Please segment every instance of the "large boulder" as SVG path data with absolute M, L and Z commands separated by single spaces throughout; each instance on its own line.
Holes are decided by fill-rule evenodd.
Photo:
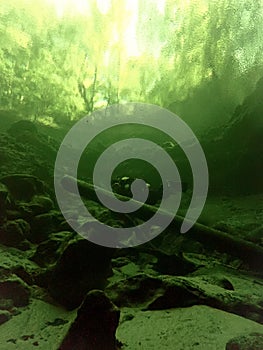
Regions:
M 120 316 L 120 312 L 117 308 L 103 292 L 99 290 L 92 290 L 87 295 L 84 301 L 78 311 L 77 316 L 58 350 L 117 350 L 117 341 L 115 337 L 115 333 L 118 326 Z
M 65 249 L 53 270 L 52 273 L 49 284 L 49 291 L 52 297 L 67 308 L 69 309 L 73 309 L 79 306 L 88 292 L 93 289 L 103 289 L 106 285 L 107 278 L 112 274 L 111 267 L 111 257 L 114 251 L 113 249 L 107 248 L 93 244 L 87 240 L 78 237 L 77 239 L 70 241 L 68 245 Z
M 33 197 L 33 196 L 41 194 L 45 194 L 45 187 L 43 182 L 36 177 L 31 175 L 23 174 L 14 174 L 10 175 L 7 175 L 0 178 L 0 182 L 6 186 L 14 199 L 20 201 L 24 201 L 29 202 Z

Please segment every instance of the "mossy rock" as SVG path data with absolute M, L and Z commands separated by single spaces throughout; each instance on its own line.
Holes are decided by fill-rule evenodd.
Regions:
M 53 212 L 49 212 L 44 214 L 38 215 L 33 218 L 31 222 L 31 233 L 29 237 L 28 238 L 30 242 L 35 243 L 39 243 L 44 241 L 48 239 L 49 234 L 55 231 L 56 229 L 57 219 L 56 221 L 56 216 Z
M 17 219 L 17 220 L 8 221 L 3 225 L 1 226 L 0 231 L 0 243 L 1 243 L 7 246 L 18 247 L 29 235 L 30 230 L 30 226 L 25 220 L 21 219 Z
M 59 259 L 71 238 L 72 238 L 73 233 L 71 232 L 65 231 L 63 232 L 53 233 L 49 235 L 49 236 L 48 240 L 41 242 L 38 246 L 35 252 L 35 253 L 31 259 L 35 262 L 40 266 L 43 267 L 56 263 Z
M 32 200 L 33 196 L 42 194 L 46 194 L 45 193 L 44 183 L 36 177 L 31 175 L 25 174 L 12 174 L 0 178 L 0 183 L 4 184 L 8 189 L 11 195 L 15 200 L 28 202 Z
M 0 310 L 0 325 L 8 321 L 9 319 L 10 321 L 11 315 L 7 310 Z
M 52 200 L 47 196 L 41 195 L 35 195 L 30 202 L 26 203 L 20 203 L 18 208 L 21 213 L 25 218 L 27 217 L 31 217 L 31 218 L 35 216 L 48 213 L 50 210 L 54 209 L 54 204 Z
M 226 346 L 226 350 L 262 350 L 263 348 L 263 334 L 255 333 L 250 333 L 252 334 L 244 335 L 240 336 L 230 340 L 227 344 Z

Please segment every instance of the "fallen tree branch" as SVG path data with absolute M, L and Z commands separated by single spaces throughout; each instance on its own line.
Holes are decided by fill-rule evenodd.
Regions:
M 230 254 L 239 258 L 249 265 L 249 267 L 258 272 L 262 272 L 263 260 L 263 248 L 245 240 L 232 236 L 224 232 L 211 228 L 199 223 L 195 223 L 188 233 L 186 233 L 187 237 L 198 241 L 207 246 L 212 247 L 216 250 Z M 70 192 L 74 192 L 73 185 L 77 182 L 80 195 L 90 200 L 99 202 L 93 185 L 66 175 L 61 182 L 63 188 Z M 150 205 L 144 204 L 140 208 L 136 213 L 137 217 L 145 220 L 153 215 L 159 208 Z M 170 225 L 180 228 L 184 218 L 181 216 L 175 215 Z M 112 193 L 98 187 L 96 189 L 105 195 L 112 197 Z M 130 198 L 120 195 L 116 195 L 117 199 L 125 201 L 130 200 Z M 162 211 L 164 212 L 160 213 L 166 216 L 171 216 L 171 213 Z

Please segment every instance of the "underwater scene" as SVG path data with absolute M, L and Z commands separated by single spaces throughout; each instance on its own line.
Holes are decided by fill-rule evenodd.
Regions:
M 0 0 L 0 350 L 263 350 L 263 37 L 263 1 L 256 0 Z

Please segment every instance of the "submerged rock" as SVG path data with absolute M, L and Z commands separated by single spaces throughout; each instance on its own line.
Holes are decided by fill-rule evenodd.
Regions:
M 25 218 L 26 217 L 32 217 L 34 216 L 48 213 L 50 210 L 54 209 L 54 205 L 52 200 L 47 196 L 41 195 L 35 195 L 30 202 L 22 203 L 19 204 L 19 210 Z
M 11 276 L 4 280 L 0 281 L 0 299 L 3 299 L 12 300 L 13 305 L 16 307 L 23 307 L 28 305 L 29 301 L 30 291 L 27 285 L 19 278 L 15 276 Z
M 87 295 L 78 311 L 77 316 L 58 350 L 117 350 L 117 341 L 115 337 L 116 330 L 119 324 L 120 312 L 118 309 L 104 293 L 103 291 L 97 290 L 92 290 Z
M 72 232 L 65 231 L 63 232 L 53 233 L 49 235 L 49 238 L 45 241 L 42 242 L 38 245 L 35 253 L 31 259 L 39 265 L 39 266 L 44 267 L 50 264 L 54 264 L 60 257 L 62 254 L 68 243 L 67 242 L 72 238 L 73 234 Z
M 19 245 L 28 237 L 30 230 L 30 226 L 25 220 L 21 219 L 16 219 L 18 220 L 8 221 L 3 225 L 0 228 L 0 243 L 1 243 L 7 246 L 18 247 L 19 249 Z
M 5 215 L 6 217 L 6 210 L 8 206 L 9 202 L 9 193 L 7 188 L 4 184 L 0 183 L 0 222 L 4 221 Z
M 114 250 L 112 249 L 96 245 L 84 239 L 77 239 L 70 242 L 62 254 L 55 267 L 52 273 L 49 285 L 49 291 L 52 297 L 60 303 L 69 309 L 74 309 L 80 305 L 88 291 L 95 289 L 102 289 L 105 287 L 107 279 L 111 273 L 111 257 Z
M 154 265 L 154 269 L 159 272 L 163 274 L 172 275 L 185 275 L 194 271 L 197 269 L 197 266 L 193 263 L 187 260 L 182 253 L 180 254 L 168 254 L 160 250 L 157 250 L 157 249 L 152 252 L 157 256 L 158 260 Z
M 226 350 L 262 350 L 263 348 L 263 334 L 257 333 L 251 333 L 247 335 L 243 335 L 230 340 L 226 345 Z
M 48 237 L 50 233 L 54 232 L 54 231 L 56 227 L 56 221 L 55 214 L 51 212 L 48 213 L 42 214 L 41 214 L 34 217 L 31 222 L 31 233 L 29 239 L 32 243 L 39 243 L 46 240 Z
M 14 199 L 19 201 L 23 200 L 24 201 L 30 201 L 33 197 L 33 196 L 41 194 L 45 194 L 44 183 L 36 177 L 31 175 L 23 174 L 11 174 L 13 175 L 8 175 L 0 178 L 0 182 L 4 184 L 8 189 Z
M 203 304 L 242 316 L 257 322 L 263 324 L 261 297 L 261 292 L 252 299 L 247 297 L 243 291 L 232 285 L 230 278 L 214 275 L 207 279 L 206 275 L 196 276 L 179 276 L 157 275 L 153 276 L 149 274 L 141 273 L 130 277 L 124 278 L 122 277 L 118 280 L 113 281 L 107 286 L 105 290 L 113 302 L 119 307 L 132 307 L 150 310 L 165 310 L 171 308 L 177 308 L 188 307 L 194 305 Z M 217 285 L 219 280 L 221 285 Z M 253 286 L 253 284 L 248 284 L 248 286 Z
M 11 318 L 11 314 L 6 310 L 0 310 L 0 325 L 6 322 Z

